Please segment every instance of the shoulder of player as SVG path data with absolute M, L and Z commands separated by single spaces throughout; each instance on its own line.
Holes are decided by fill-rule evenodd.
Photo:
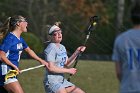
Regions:
M 65 49 L 65 46 L 61 44 L 60 43 L 60 47 L 63 47 L 61 48 Z
M 10 32 L 8 35 L 7 33 L 7 35 L 4 39 L 4 40 L 9 41 L 13 41 L 14 37 Z
M 45 50 L 50 50 L 55 49 L 56 45 L 54 43 L 50 43 L 46 48 Z
M 123 32 L 119 35 L 117 36 L 116 41 L 118 41 L 122 40 L 127 37 L 128 37 L 129 33 L 130 35 L 131 30 L 130 30 Z
M 129 40 L 129 37 L 133 34 L 133 30 L 131 29 L 130 29 L 126 31 L 121 33 L 120 36 L 119 34 L 115 40 L 115 44 L 122 43 L 120 44 L 125 44 L 122 42 L 126 42 L 124 41 Z
M 56 47 L 55 43 L 50 43 L 47 47 L 55 48 Z

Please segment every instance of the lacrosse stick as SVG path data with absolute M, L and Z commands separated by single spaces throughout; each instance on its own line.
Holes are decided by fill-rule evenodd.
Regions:
M 10 78 L 16 77 L 18 74 L 19 73 L 15 70 L 9 70 L 5 76 L 5 81 L 6 81 Z
M 44 65 L 38 65 L 40 66 L 36 66 L 25 69 L 21 70 L 20 73 L 21 73 L 31 70 L 35 69 L 46 66 Z
M 89 25 L 85 31 L 86 33 L 86 37 L 83 45 L 85 46 L 90 36 L 91 30 L 92 32 L 95 28 L 97 24 L 99 18 L 97 17 L 99 16 L 94 16 L 90 18 L 90 20 Z M 77 57 L 75 61 L 75 63 L 73 67 L 74 68 L 76 68 L 77 64 L 82 52 L 80 52 Z M 69 81 L 70 81 L 72 74 L 70 74 L 68 80 Z
M 7 81 L 7 79 L 14 77 L 16 77 L 18 74 L 19 73 L 15 70 L 9 70 L 5 77 L 5 81 Z M 36 66 L 25 69 L 21 70 L 20 73 L 21 73 L 35 69 L 40 68 L 46 66 L 44 65 L 38 65 L 40 66 Z

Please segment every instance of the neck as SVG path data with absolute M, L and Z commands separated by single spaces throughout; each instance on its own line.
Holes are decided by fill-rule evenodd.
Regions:
M 140 29 L 140 25 L 136 25 L 135 24 L 134 29 Z
M 17 29 L 18 30 L 14 30 L 12 33 L 18 37 L 19 39 L 22 32 L 21 31 Z
M 58 48 L 60 45 L 60 43 L 55 43 L 55 44 Z

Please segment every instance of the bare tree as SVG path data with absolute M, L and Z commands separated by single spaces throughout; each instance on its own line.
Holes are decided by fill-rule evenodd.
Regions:
M 32 29 L 30 30 L 33 32 L 39 36 L 40 36 L 41 40 L 44 41 L 45 41 L 46 35 L 45 31 L 46 32 L 47 17 L 48 11 L 47 13 L 48 7 L 47 9 L 48 5 L 48 0 L 40 0 L 42 1 L 38 0 L 40 1 L 36 0 L 30 0 L 28 1 L 27 12 L 29 17 L 29 21 L 30 19 Z
M 117 18 L 116 26 L 117 30 L 116 35 L 117 35 L 121 32 L 120 29 L 123 22 L 124 10 L 125 0 L 118 0 L 118 5 Z

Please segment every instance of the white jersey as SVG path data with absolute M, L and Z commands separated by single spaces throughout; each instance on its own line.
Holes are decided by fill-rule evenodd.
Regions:
M 60 45 L 58 48 L 55 43 L 50 43 L 47 48 L 46 48 L 44 52 L 45 52 L 45 58 L 47 62 L 54 62 L 55 65 L 59 67 L 63 68 L 67 58 L 68 58 L 67 55 L 65 47 L 61 44 Z M 70 86 L 74 85 L 73 84 L 69 82 L 65 79 L 64 78 L 64 74 L 62 73 L 55 73 L 49 72 L 47 69 L 46 71 L 45 80 L 44 82 L 46 91 L 48 92 L 46 93 L 57 93 L 55 92 L 61 88 L 64 88 Z

